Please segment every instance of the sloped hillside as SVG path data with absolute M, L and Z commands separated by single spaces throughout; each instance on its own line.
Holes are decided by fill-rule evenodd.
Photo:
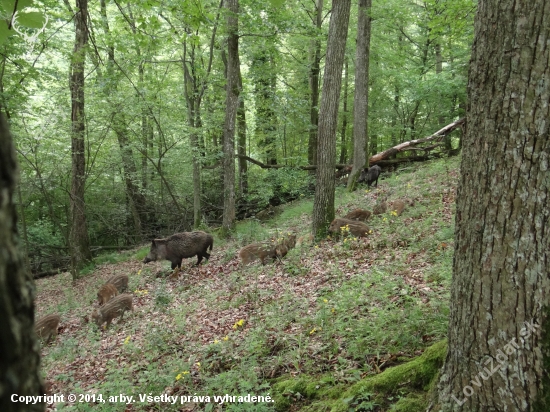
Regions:
M 141 263 L 150 246 L 126 253 L 102 256 L 81 280 L 72 285 L 69 272 L 37 281 L 37 317 L 53 312 L 62 315 L 58 338 L 43 348 L 43 373 L 52 393 L 77 395 L 76 401 L 52 404 L 49 408 L 87 410 L 124 411 L 153 410 L 172 411 L 233 410 L 237 411 L 308 410 L 419 410 L 426 402 L 425 393 L 445 351 L 441 344 L 424 356 L 406 364 L 446 336 L 453 246 L 455 189 L 458 176 L 458 158 L 411 166 L 399 172 L 383 174 L 378 187 L 349 194 L 342 188 L 337 189 L 337 217 L 355 208 L 372 209 L 378 199 L 406 200 L 407 207 L 399 217 L 390 210 L 367 221 L 370 233 L 365 239 L 346 236 L 337 239 L 327 238 L 313 245 L 306 239 L 311 223 L 312 199 L 305 198 L 285 206 L 278 216 L 264 224 L 254 220 L 241 222 L 232 241 L 215 240 L 212 256 L 207 264 L 194 268 L 195 258 L 185 260 L 179 277 L 170 277 L 170 261 Z M 128 274 L 135 309 L 103 331 L 87 320 L 95 304 L 97 289 L 114 274 Z M 242 268 L 236 254 L 241 247 L 253 241 L 279 238 L 290 232 L 306 238 L 281 261 L 263 266 L 257 262 Z M 425 372 L 416 374 L 416 363 Z M 384 385 L 371 379 L 386 380 Z

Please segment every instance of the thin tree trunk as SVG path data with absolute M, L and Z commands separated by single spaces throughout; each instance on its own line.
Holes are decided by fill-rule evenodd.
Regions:
M 71 266 L 71 273 L 74 281 L 78 276 L 78 272 L 91 258 L 86 218 L 84 193 L 85 189 L 85 160 L 84 83 L 84 73 L 87 39 L 88 41 L 87 15 L 87 0 L 76 0 L 75 29 L 75 44 L 71 62 L 70 86 L 72 103 L 72 112 L 71 116 L 72 126 L 71 148 L 72 158 L 72 181 L 70 195 L 70 203 L 71 223 L 70 228 Z
M 265 152 L 265 161 L 267 164 L 276 165 L 277 161 L 275 144 L 276 120 L 275 112 L 273 108 L 276 82 L 275 69 L 273 66 L 273 53 L 265 42 L 255 55 L 252 67 L 254 70 L 255 84 L 256 128 L 256 134 L 257 140 Z
M 138 173 L 134 158 L 133 151 L 128 138 L 128 130 L 124 116 L 124 110 L 119 104 L 109 103 L 113 106 L 112 119 L 113 128 L 117 137 L 120 150 L 121 162 L 123 166 L 123 175 L 126 188 L 128 207 L 131 217 L 133 233 L 130 243 L 139 243 L 143 238 L 143 221 L 148 222 L 147 200 L 137 185 L 138 179 Z M 107 85 L 104 89 L 107 101 L 111 101 L 110 97 L 118 88 L 118 80 L 114 71 L 115 65 L 115 49 L 108 22 L 106 4 L 105 0 L 100 0 L 100 8 L 103 27 L 106 35 L 108 46 L 108 57 L 106 75 L 104 83 Z M 139 73 L 141 86 L 143 82 L 143 63 L 140 61 Z M 133 20 L 130 20 L 130 26 L 135 35 L 137 31 Z M 141 55 L 140 48 L 136 46 L 136 52 L 138 59 Z
M 348 90 L 349 70 L 348 59 L 349 58 L 345 57 L 344 68 L 344 75 L 345 73 L 344 82 L 343 110 L 342 128 L 341 135 L 341 140 L 340 163 L 346 163 L 347 153 L 346 133 L 347 129 L 347 122 L 348 110 L 347 106 L 348 94 Z
M 319 35 L 322 25 L 323 0 L 317 0 L 315 14 L 315 24 L 317 31 L 317 38 L 312 41 L 313 57 L 311 64 L 309 83 L 310 82 L 311 99 L 310 112 L 310 124 L 308 150 L 308 162 L 312 165 L 317 164 L 317 149 L 318 133 L 319 111 L 319 80 L 321 53 L 321 42 Z
M 236 116 L 239 94 L 239 80 L 238 76 L 239 72 L 238 41 L 238 17 L 239 5 L 238 0 L 226 0 L 225 5 L 227 12 L 226 20 L 228 35 L 227 80 L 226 93 L 226 112 L 224 128 L 224 136 L 223 147 L 224 159 L 223 163 L 224 177 L 224 204 L 222 228 L 223 234 L 227 236 L 234 227 L 236 211 L 235 210 L 235 147 L 234 143 Z
M 368 143 L 367 126 L 368 104 L 368 75 L 370 40 L 370 14 L 371 0 L 359 0 L 358 7 L 358 22 L 356 56 L 355 88 L 354 103 L 354 125 L 353 129 L 354 133 L 353 167 L 348 180 L 348 191 L 356 190 L 357 180 L 366 163 Z
M 323 94 L 320 109 L 320 115 L 318 143 L 318 165 L 316 173 L 316 186 L 313 211 L 312 235 L 316 237 L 325 233 L 329 223 L 334 219 L 335 176 L 336 152 L 336 133 L 338 122 L 338 114 L 339 100 L 342 78 L 342 72 L 348 29 L 351 0 L 342 0 L 334 2 L 330 21 L 324 78 Z
M 459 411 L 550 411 L 550 379 L 549 375 L 550 337 L 550 223 L 549 214 L 550 183 L 548 165 L 550 149 L 550 47 L 550 3 L 542 0 L 511 2 L 484 0 L 478 4 L 468 86 L 469 100 L 457 204 L 450 320 L 448 335 L 448 352 L 439 383 L 439 405 L 434 405 L 431 410 Z
M 240 94 L 239 101 L 239 105 L 237 113 L 238 141 L 237 150 L 239 157 L 238 161 L 239 181 L 239 196 L 241 197 L 245 196 L 248 192 L 247 161 L 239 156 L 245 155 L 246 155 L 246 115 L 244 97 Z M 242 90 L 242 77 L 239 63 L 238 67 L 239 71 L 239 89 Z
M 436 64 L 436 75 L 440 75 L 443 71 L 443 60 L 441 52 L 441 46 L 439 42 L 434 45 L 435 52 Z M 444 138 L 445 150 L 448 151 L 452 150 L 451 137 L 452 136 L 448 135 Z M 445 126 L 445 117 L 441 113 L 438 117 L 439 128 Z M 442 110 L 444 108 L 439 108 Z

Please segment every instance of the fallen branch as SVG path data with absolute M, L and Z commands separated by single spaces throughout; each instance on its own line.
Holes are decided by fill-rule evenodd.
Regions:
M 452 131 L 459 127 L 462 127 L 465 122 L 466 118 L 462 118 L 446 126 L 439 130 L 435 133 L 430 136 L 420 139 L 413 140 L 402 143 L 384 151 L 374 155 L 370 157 L 369 162 L 371 166 L 400 152 L 408 150 L 419 150 L 414 146 L 430 141 L 434 140 L 439 141 Z

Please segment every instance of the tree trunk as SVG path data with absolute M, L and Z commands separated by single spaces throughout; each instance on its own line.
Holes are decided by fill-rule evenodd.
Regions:
M 239 184 L 239 196 L 242 197 L 248 194 L 247 161 L 239 156 L 243 155 L 246 155 L 246 114 L 244 101 L 244 97 L 240 94 L 239 101 L 239 105 L 237 113 L 238 141 L 237 150 L 239 157 L 238 162 Z M 238 64 L 239 74 L 239 89 L 242 90 L 242 77 L 240 69 L 240 63 Z
M 341 143 L 340 158 L 339 163 L 347 163 L 346 159 L 347 157 L 347 145 L 346 141 L 347 121 L 348 110 L 347 106 L 348 94 L 348 88 L 349 70 L 348 59 L 349 58 L 345 57 L 344 66 L 344 85 L 343 108 L 343 113 L 341 137 Z
M 441 46 L 439 42 L 434 45 L 435 52 L 436 64 L 436 75 L 440 75 L 443 71 L 443 58 L 441 52 Z M 445 148 L 446 152 L 452 150 L 451 137 L 450 135 L 447 135 L 444 140 Z M 445 123 L 445 116 L 441 113 L 438 118 L 439 127 L 443 127 Z M 444 110 L 441 107 L 440 110 Z
M 190 143 L 192 155 L 193 183 L 193 227 L 198 229 L 201 223 L 201 171 L 200 158 L 201 156 L 199 144 L 198 131 L 200 123 L 199 113 L 200 97 L 198 87 L 198 79 L 195 73 L 194 67 L 195 63 L 195 50 L 193 45 L 188 53 L 186 40 L 184 43 L 183 65 L 184 77 L 184 92 L 187 108 L 187 118 L 190 130 Z M 191 74 L 188 68 L 188 60 L 191 67 Z
M 459 411 L 550 411 L 549 375 L 550 329 L 548 323 L 550 296 L 550 229 L 548 201 L 550 194 L 548 159 L 550 151 L 550 82 L 550 49 L 547 42 L 550 37 L 550 3 L 540 0 L 513 2 L 485 0 L 478 3 L 468 87 L 469 104 L 457 204 L 448 352 L 439 383 L 439 404 L 431 410 Z
M 310 125 L 308 149 L 308 161 L 310 165 L 317 164 L 317 146 L 318 132 L 319 110 L 319 81 L 321 50 L 321 42 L 319 38 L 320 32 L 322 25 L 322 20 L 323 0 L 317 0 L 316 4 L 315 23 L 317 31 L 317 38 L 312 41 L 313 56 L 311 64 L 310 75 L 311 104 L 310 107 Z
M 313 213 L 312 235 L 316 237 L 325 233 L 329 223 L 334 219 L 335 176 L 336 152 L 336 134 L 338 115 L 339 100 L 342 78 L 342 72 L 348 28 L 351 0 L 334 0 L 330 21 L 324 78 L 323 94 L 320 109 L 320 116 L 318 142 L 318 165 L 316 175 L 316 186 Z
M 107 39 L 108 49 L 108 55 L 106 75 L 103 82 L 105 86 L 103 90 L 106 99 L 113 110 L 111 115 L 113 128 L 117 137 L 120 153 L 129 211 L 132 219 L 129 223 L 129 228 L 133 228 L 133 233 L 130 243 L 139 243 L 143 238 L 143 223 L 149 220 L 146 197 L 143 194 L 137 184 L 138 180 L 138 172 L 135 162 L 132 148 L 128 138 L 128 128 L 124 116 L 124 108 L 113 97 L 118 88 L 118 80 L 114 71 L 115 65 L 115 49 L 108 22 L 106 4 L 105 0 L 100 0 L 100 7 L 103 27 Z M 138 69 L 139 77 L 139 85 L 143 86 L 143 63 L 141 63 Z M 137 32 L 134 21 L 130 19 L 130 25 L 134 34 Z M 144 129 L 146 123 L 144 119 L 142 110 L 142 133 L 147 133 Z M 141 54 L 139 47 L 135 47 L 138 58 Z
M 358 22 L 356 56 L 355 88 L 354 103 L 354 144 L 353 167 L 348 180 L 348 191 L 355 191 L 358 177 L 365 166 L 367 154 L 366 151 L 368 147 L 367 123 L 368 105 L 368 74 L 370 39 L 370 15 L 371 0 L 359 0 L 358 7 Z
M 235 153 L 234 142 L 236 115 L 238 105 L 239 91 L 239 70 L 238 66 L 239 62 L 238 51 L 238 17 L 239 5 L 238 0 L 226 0 L 225 5 L 227 12 L 226 20 L 228 35 L 227 80 L 226 93 L 226 111 L 224 129 L 223 153 L 224 153 L 223 167 L 224 171 L 224 204 L 222 228 L 222 232 L 226 237 L 234 226 L 236 213 L 235 208 Z
M 84 194 L 85 190 L 85 160 L 84 83 L 84 75 L 86 48 L 88 38 L 87 17 L 87 0 L 76 0 L 76 6 L 78 10 L 75 15 L 75 45 L 71 61 L 70 76 L 70 85 L 72 104 L 72 112 L 71 116 L 72 126 L 71 148 L 72 156 L 72 180 L 70 196 L 71 223 L 70 227 L 71 271 L 73 281 L 77 278 L 79 270 L 91 259 L 86 219 Z
M 273 109 L 276 83 L 275 69 L 273 59 L 273 51 L 266 41 L 259 48 L 254 57 L 252 67 L 255 80 L 255 89 L 256 127 L 256 134 L 257 140 L 265 153 L 265 160 L 267 164 L 273 165 L 277 164 L 276 148 L 276 115 Z
M 13 200 L 15 195 L 17 172 L 16 154 L 4 115 L 0 113 L 0 234 L 0 321 L 2 328 L 0 335 L 0 402 L 0 411 L 13 412 L 24 410 L 42 412 L 46 406 L 42 403 L 22 405 L 11 400 L 13 394 L 20 396 L 38 396 L 44 393 L 40 371 L 40 348 L 34 330 L 34 289 L 32 276 L 25 268 L 17 231 L 16 209 Z

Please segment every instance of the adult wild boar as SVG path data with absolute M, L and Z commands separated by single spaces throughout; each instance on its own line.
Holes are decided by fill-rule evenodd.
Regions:
M 376 165 L 374 165 L 368 169 L 366 168 L 362 170 L 360 177 L 357 182 L 359 183 L 364 182 L 366 182 L 369 187 L 374 183 L 375 183 L 375 187 L 377 187 L 378 179 L 381 172 L 381 170 L 380 166 Z
M 209 259 L 210 255 L 207 251 L 208 249 L 212 250 L 213 244 L 213 236 L 202 231 L 194 231 L 192 232 L 186 232 L 178 233 L 164 239 L 157 239 L 153 240 L 150 250 L 143 263 L 160 260 L 167 260 L 171 261 L 171 268 L 173 271 L 176 267 L 181 268 L 182 259 L 191 257 L 196 255 L 198 258 L 197 266 L 200 264 L 203 258 Z

